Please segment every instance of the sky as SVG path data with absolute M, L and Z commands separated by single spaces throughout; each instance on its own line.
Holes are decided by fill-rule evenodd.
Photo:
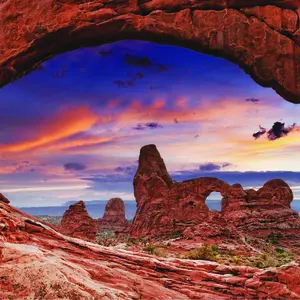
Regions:
M 7 196 L 15 206 L 56 206 L 74 200 L 106 200 L 112 197 L 120 197 L 124 200 L 134 199 L 132 182 L 137 166 L 140 147 L 147 144 L 156 144 L 173 179 L 179 181 L 204 176 L 215 176 L 231 184 L 239 182 L 246 188 L 260 188 L 268 179 L 281 178 L 287 181 L 293 189 L 295 199 L 300 200 L 300 164 L 297 160 L 300 147 L 299 115 L 300 106 L 285 101 L 271 89 L 259 86 L 238 66 L 226 60 L 179 47 L 127 40 L 91 48 L 84 48 L 61 54 L 45 62 L 33 72 L 0 89 L 0 192 Z

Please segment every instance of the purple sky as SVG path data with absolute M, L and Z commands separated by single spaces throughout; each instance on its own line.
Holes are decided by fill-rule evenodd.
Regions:
M 237 66 L 225 60 L 178 47 L 158 45 L 153 43 L 134 41 L 123 41 L 98 47 L 81 49 L 60 55 L 46 62 L 36 71 L 0 89 L 1 132 L 0 139 L 0 189 L 16 206 L 45 206 L 58 205 L 71 200 L 106 200 L 117 195 L 125 200 L 134 199 L 132 181 L 136 169 L 140 146 L 152 143 L 156 144 L 172 176 L 178 181 L 201 176 L 215 176 L 232 183 L 239 182 L 245 187 L 258 187 L 271 178 L 284 178 L 293 188 L 295 198 L 300 199 L 300 164 L 295 163 L 300 149 L 300 134 L 298 126 L 300 111 L 300 106 L 286 102 L 271 89 L 263 88 L 258 85 Z M 272 126 L 276 122 L 286 123 L 278 134 Z M 297 125 L 285 131 L 293 122 Z M 256 139 L 251 135 L 258 132 Z

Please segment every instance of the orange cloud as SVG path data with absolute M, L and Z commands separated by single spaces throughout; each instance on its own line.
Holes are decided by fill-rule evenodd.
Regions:
M 86 130 L 92 127 L 100 118 L 94 113 L 86 106 L 81 106 L 83 107 L 72 108 L 68 110 L 64 110 L 59 113 L 56 117 L 50 119 L 46 122 L 37 126 L 37 130 L 36 137 L 30 140 L 19 142 L 13 144 L 5 145 L 0 145 L 0 151 L 7 152 L 19 152 L 28 150 L 37 147 L 51 143 L 75 134 Z
M 66 149 L 74 148 L 76 147 L 91 146 L 97 144 L 103 143 L 114 140 L 123 138 L 120 136 L 103 136 L 99 137 L 93 137 L 81 138 L 75 139 L 71 141 L 59 141 L 56 143 L 54 143 L 41 147 L 41 149 L 36 149 L 45 152 L 49 151 L 54 152 L 60 151 Z
M 116 116 L 114 121 L 125 126 L 131 126 L 136 123 L 153 121 L 161 123 L 174 123 L 175 118 L 181 122 L 212 122 L 219 124 L 229 120 L 234 121 L 244 121 L 246 114 L 248 119 L 255 115 L 255 111 L 254 106 L 239 99 L 224 99 L 216 103 L 212 101 L 210 102 L 200 102 L 192 108 L 188 105 L 189 99 L 184 98 L 174 99 L 175 103 L 175 107 L 171 108 L 167 108 L 163 99 L 159 99 L 147 106 L 142 106 L 141 101 L 134 101 L 132 104 L 122 111 Z M 266 112 L 270 105 L 264 104 L 260 104 L 259 109 Z

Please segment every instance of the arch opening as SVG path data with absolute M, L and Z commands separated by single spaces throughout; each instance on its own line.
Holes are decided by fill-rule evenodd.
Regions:
M 215 210 L 220 211 L 222 210 L 222 206 L 221 204 L 222 200 L 222 196 L 220 192 L 211 192 L 206 198 L 205 202 L 209 210 Z

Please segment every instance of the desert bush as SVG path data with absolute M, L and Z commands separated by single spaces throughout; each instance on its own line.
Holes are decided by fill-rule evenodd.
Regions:
M 265 252 L 258 257 L 254 262 L 254 266 L 261 268 L 276 267 L 278 267 L 284 264 L 291 262 L 294 258 L 293 254 L 291 252 L 284 250 L 286 249 L 280 248 L 268 247 Z
M 152 255 L 155 255 L 161 257 L 167 257 L 168 255 L 167 247 L 164 245 L 155 245 L 151 243 L 149 243 L 143 248 L 143 252 L 144 251 Z
M 154 244 L 150 243 L 146 245 L 143 249 L 143 251 L 144 251 L 152 255 L 154 254 L 155 246 Z
M 219 256 L 219 253 L 217 249 L 210 245 L 205 244 L 200 247 L 194 250 L 192 250 L 187 253 L 186 252 L 185 258 L 189 259 L 202 260 L 216 261 L 218 256 Z

